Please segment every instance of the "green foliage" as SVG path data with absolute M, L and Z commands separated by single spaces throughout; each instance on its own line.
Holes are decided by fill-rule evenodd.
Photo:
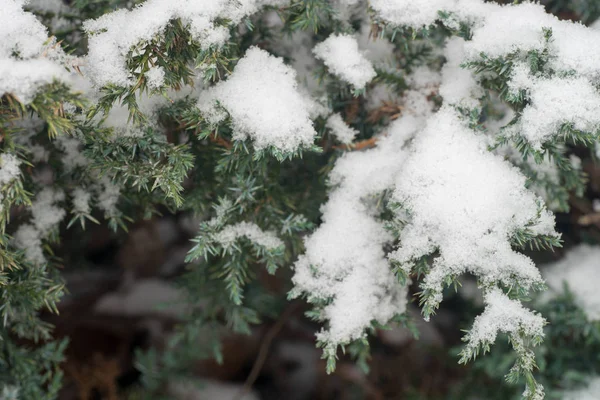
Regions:
M 63 353 L 68 344 L 67 340 L 48 342 L 34 349 L 29 346 L 20 345 L 6 337 L 0 344 L 3 355 L 0 359 L 0 382 L 2 382 L 2 395 L 12 392 L 16 394 L 16 398 L 29 399 L 54 400 L 62 386 L 62 372 L 59 366 L 64 360 Z
M 90 165 L 102 175 L 107 175 L 114 181 L 131 186 L 134 190 L 150 192 L 158 188 L 163 192 L 166 198 L 171 199 L 176 207 L 182 206 L 184 200 L 181 194 L 183 190 L 182 183 L 194 164 L 194 158 L 189 150 L 189 146 L 184 144 L 177 145 L 170 143 L 161 135 L 156 134 L 151 128 L 146 128 L 141 136 L 121 137 L 114 140 L 108 139 L 104 141 L 88 139 L 87 153 L 89 158 L 95 161 Z

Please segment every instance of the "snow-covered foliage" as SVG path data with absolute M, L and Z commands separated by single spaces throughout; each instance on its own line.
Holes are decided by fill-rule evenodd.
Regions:
M 272 232 L 263 232 L 256 224 L 244 222 L 233 225 L 228 225 L 217 234 L 215 238 L 222 246 L 227 247 L 231 246 L 239 237 L 244 237 L 259 246 L 261 246 L 267 249 L 275 249 L 279 247 L 283 247 L 284 243 Z
M 263 148 L 270 145 L 284 151 L 292 151 L 302 145 L 307 146 L 311 144 L 316 133 L 310 118 L 311 100 L 301 94 L 297 89 L 296 74 L 294 70 L 284 64 L 282 59 L 277 58 L 258 48 L 251 48 L 245 54 L 226 81 L 220 83 L 201 95 L 198 107 L 208 120 L 215 124 L 223 120 L 228 115 L 218 108 L 217 104 L 226 110 L 231 118 L 234 131 L 234 138 L 240 140 L 250 137 L 257 148 Z
M 377 218 L 376 196 L 391 186 L 406 156 L 403 146 L 417 131 L 422 122 L 419 118 L 408 116 L 395 122 L 387 137 L 382 139 L 377 148 L 364 152 L 346 154 L 338 162 L 328 178 L 335 189 L 330 193 L 328 202 L 322 207 L 322 225 L 305 242 L 306 252 L 295 265 L 295 275 L 293 279 L 297 296 L 300 290 L 306 293 L 312 301 L 328 302 L 323 311 L 323 318 L 329 321 L 329 329 L 319 335 L 319 340 L 334 346 L 362 337 L 364 330 L 373 320 L 384 323 L 395 315 L 403 313 L 406 305 L 406 288 L 397 282 L 393 275 L 383 249 L 393 238 Z
M 356 135 L 358 134 L 358 131 L 348 126 L 345 122 L 342 117 L 339 113 L 334 113 L 328 117 L 327 121 L 326 126 L 331 132 L 335 137 L 336 139 L 342 143 L 347 144 L 351 143 Z
M 464 361 L 486 351 L 500 334 L 507 334 L 517 355 L 510 379 L 525 375 L 528 399 L 542 399 L 544 390 L 533 380 L 533 347 L 543 339 L 544 317 L 524 307 L 520 300 L 545 284 L 532 259 L 520 252 L 526 247 L 547 249 L 561 244 L 550 209 L 566 210 L 570 195 L 583 193 L 582 160 L 569 153 L 569 144 L 596 145 L 600 129 L 600 31 L 550 15 L 537 3 L 503 5 L 479 0 L 355 0 L 325 1 L 250 0 L 152 0 L 116 3 L 123 7 L 96 15 L 81 2 L 0 0 L 0 80 L 2 137 L 0 161 L 1 241 L 8 254 L 1 267 L 22 263 L 36 273 L 36 286 L 47 285 L 46 270 L 56 261 L 49 248 L 63 225 L 106 218 L 113 229 L 127 226 L 133 216 L 147 217 L 164 210 L 183 209 L 203 216 L 187 262 L 203 265 L 186 275 L 192 297 L 213 296 L 195 323 L 221 324 L 246 332 L 260 317 L 244 303 L 256 265 L 265 265 L 270 273 L 285 264 L 293 268 L 291 297 L 303 297 L 316 307 L 311 316 L 325 325 L 316 337 L 332 369 L 338 346 L 364 345 L 367 332 L 401 318 L 406 311 L 410 283 L 418 284 L 424 317 L 428 320 L 441 304 L 446 286 L 458 285 L 463 274 L 473 274 L 483 295 L 484 310 L 465 337 Z M 583 246 L 551 269 L 546 281 L 555 289 L 565 280 L 592 321 L 600 318 L 600 308 L 593 293 L 594 249 Z M 59 283 L 26 312 L 4 311 L 4 322 L 22 327 L 42 307 L 56 304 Z M 25 6 L 52 16 L 48 24 L 76 47 L 72 57 L 34 14 L 24 10 Z M 327 194 L 319 174 L 327 171 Z M 0 290 L 7 282 L 1 270 Z
M 17 177 L 20 173 L 20 169 L 19 167 L 21 163 L 19 159 L 14 155 L 9 153 L 5 153 L 0 156 L 0 185 L 7 185 Z
M 355 89 L 362 89 L 375 77 L 376 73 L 370 61 L 360 52 L 357 40 L 354 37 L 346 35 L 332 35 L 324 41 L 318 44 L 313 50 L 316 57 L 322 60 L 332 73 L 338 76 L 343 80 L 353 85 Z
M 244 18 L 266 5 L 277 5 L 282 0 L 246 0 L 235 2 L 224 0 L 217 0 L 205 2 L 198 2 L 194 0 L 177 0 L 171 1 L 149 0 L 131 10 L 122 9 L 85 22 L 84 27 L 88 33 L 90 42 L 87 60 L 90 76 L 97 85 L 102 86 L 110 83 L 125 86 L 133 84 L 133 80 L 126 66 L 127 57 L 139 45 L 163 34 L 167 26 L 171 21 L 179 19 L 190 29 L 193 38 L 199 42 L 202 48 L 217 47 L 223 46 L 229 37 L 229 29 L 219 21 L 229 20 L 231 24 L 237 24 Z M 150 74 L 155 85 L 163 79 L 156 79 L 162 74 L 154 70 Z
M 65 210 L 57 205 L 65 199 L 64 192 L 56 191 L 51 188 L 46 188 L 39 193 L 32 203 L 31 211 L 32 215 L 31 223 L 20 225 L 15 234 L 15 245 L 25 251 L 26 258 L 30 261 L 37 264 L 43 264 L 46 260 L 43 253 L 42 240 L 50 234 L 51 230 L 56 228 L 66 214 Z
M 66 56 L 55 40 L 49 39 L 47 30 L 36 18 L 33 14 L 24 11 L 22 1 L 18 0 L 3 0 L 0 31 L 0 91 L 2 95 L 9 93 L 25 104 L 31 102 L 37 90 L 44 85 L 51 83 L 55 79 L 67 79 L 68 75 L 62 63 L 66 62 Z

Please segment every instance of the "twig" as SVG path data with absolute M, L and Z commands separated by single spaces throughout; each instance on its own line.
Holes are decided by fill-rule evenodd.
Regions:
M 279 317 L 277 321 L 271 327 L 266 334 L 260 347 L 259 352 L 251 370 L 242 388 L 232 400 L 240 400 L 249 392 L 259 375 L 267 358 L 270 348 L 272 342 L 296 309 L 300 306 L 301 302 L 294 302 L 289 305 Z
M 358 151 L 366 148 L 370 148 L 375 147 L 377 142 L 380 139 L 377 137 L 374 137 L 357 142 L 349 144 L 340 145 L 336 145 L 331 148 L 338 149 L 350 151 Z
M 232 143 L 221 137 L 217 136 L 214 133 L 209 136 L 208 137 L 209 140 L 214 143 L 226 148 L 227 149 L 231 149 L 233 145 L 232 144 Z
M 370 112 L 366 121 L 374 123 L 378 121 L 382 118 L 387 116 L 392 120 L 399 118 L 404 108 L 404 107 L 394 103 L 390 101 L 382 101 L 382 105 L 376 109 Z
M 583 226 L 588 226 L 593 224 L 599 226 L 600 226 L 600 213 L 596 212 L 592 213 L 591 213 L 583 215 L 578 218 L 578 223 Z

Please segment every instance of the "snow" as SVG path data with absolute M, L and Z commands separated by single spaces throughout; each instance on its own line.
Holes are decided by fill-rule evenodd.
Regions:
M 294 151 L 299 147 L 311 145 L 316 134 L 309 115 L 314 106 L 309 99 L 298 90 L 295 71 L 283 63 L 283 59 L 275 57 L 256 47 L 251 47 L 245 54 L 226 81 L 222 81 L 201 94 L 198 107 L 208 121 L 215 124 L 221 122 L 227 115 L 223 110 L 227 111 L 232 121 L 234 140 L 243 140 L 250 137 L 258 150 L 270 146 L 283 151 Z
M 438 19 L 438 11 L 446 8 L 448 4 L 455 1 L 441 0 L 429 0 L 416 2 L 412 0 L 371 0 L 370 5 L 377 13 L 379 17 L 395 25 L 403 25 L 415 28 L 420 28 L 431 25 Z
M 148 278 L 134 282 L 131 287 L 115 292 L 109 293 L 100 298 L 94 306 L 94 311 L 99 313 L 115 315 L 123 315 L 136 316 L 153 314 L 171 317 L 181 316 L 185 310 L 184 304 L 182 303 L 185 298 L 183 292 L 172 285 L 162 280 L 154 278 Z
M 229 37 L 228 28 L 219 25 L 219 20 L 228 20 L 235 25 L 264 6 L 282 4 L 283 0 L 244 0 L 233 2 L 226 0 L 212 0 L 199 2 L 195 0 L 149 0 L 131 10 L 122 9 L 104 15 L 94 20 L 89 20 L 84 23 L 84 29 L 88 33 L 89 51 L 87 58 L 90 76 L 99 87 L 112 83 L 123 87 L 133 84 L 133 77 L 126 69 L 126 60 L 129 52 L 138 48 L 140 43 L 147 43 L 159 37 L 164 31 L 170 21 L 179 19 L 189 27 L 194 39 L 198 41 L 202 48 L 221 47 Z
M 410 87 L 414 89 L 427 90 L 433 91 L 441 84 L 442 78 L 440 72 L 434 70 L 426 66 L 419 66 L 413 70 L 410 74 L 406 76 L 406 82 Z
M 551 295 L 556 295 L 563 292 L 563 285 L 566 283 L 570 291 L 574 295 L 575 301 L 578 305 L 585 313 L 590 321 L 600 321 L 600 296 L 597 285 L 600 280 L 600 247 L 582 244 L 568 251 L 564 258 L 559 261 L 548 266 L 542 270 L 544 278 L 551 292 Z
M 45 188 L 39 192 L 32 203 L 31 210 L 34 225 L 39 232 L 43 236 L 47 235 L 51 229 L 58 225 L 59 222 L 64 218 L 66 214 L 65 210 L 55 204 L 62 201 L 63 201 L 65 197 L 63 192 L 50 188 Z
M 458 276 L 468 271 L 477 276 L 484 284 L 503 282 L 510 285 L 516 277 L 522 286 L 526 288 L 542 281 L 538 270 L 530 259 L 512 249 L 510 239 L 515 232 L 526 227 L 543 234 L 558 235 L 553 231 L 554 217 L 544 208 L 538 220 L 537 215 L 542 200 L 525 189 L 525 177 L 515 168 L 500 158 L 487 151 L 485 138 L 470 130 L 452 108 L 444 107 L 429 119 L 426 128 L 416 137 L 413 150 L 397 178 L 394 197 L 409 212 L 409 219 L 401 233 L 400 246 L 391 256 L 408 271 L 412 266 L 413 261 L 436 250 L 440 253 L 424 280 L 423 288 L 431 290 L 435 295 L 436 302 L 441 300 L 442 287 L 447 276 Z
M 372 25 L 368 16 L 365 16 L 365 21 L 362 23 L 360 31 L 357 37 L 357 42 L 360 50 L 362 50 L 365 57 L 375 65 L 383 67 L 393 61 L 395 47 L 386 37 L 379 37 L 371 32 Z
M 546 13 L 542 5 L 527 2 L 522 4 L 506 6 L 487 5 L 478 16 L 481 21 L 473 31 L 472 39 L 467 46 L 467 53 L 475 59 L 482 51 L 491 57 L 499 57 L 515 51 L 542 50 L 545 45 L 542 28 L 546 27 L 551 28 L 558 20 L 553 16 Z
M 316 45 L 313 52 L 318 59 L 322 60 L 332 73 L 341 79 L 353 85 L 355 89 L 362 89 L 377 75 L 371 63 L 359 49 L 358 42 L 353 36 L 347 35 L 331 35 L 324 41 Z
M 85 190 L 79 187 L 74 189 L 72 194 L 73 198 L 73 209 L 78 213 L 85 214 L 89 214 L 91 211 L 90 202 L 91 198 L 91 194 Z
M 251 242 L 268 250 L 272 250 L 283 247 L 284 243 L 273 233 L 264 231 L 254 223 L 245 222 L 241 222 L 236 224 L 227 226 L 215 235 L 215 240 L 220 243 L 225 247 L 230 247 L 239 238 L 244 237 L 251 241 Z
M 480 315 L 476 317 L 472 328 L 467 335 L 468 342 L 467 346 L 473 348 L 483 345 L 494 343 L 499 332 L 516 335 L 517 337 L 522 334 L 528 337 L 544 336 L 543 328 L 546 323 L 545 319 L 538 314 L 531 311 L 523 307 L 519 301 L 511 299 L 498 288 L 494 288 L 484 295 L 484 301 L 486 305 L 484 312 Z
M 395 315 L 404 313 L 406 305 L 406 287 L 399 284 L 392 272 L 383 247 L 393 239 L 378 219 L 374 196 L 393 185 L 394 178 L 402 166 L 405 155 L 403 148 L 406 142 L 419 128 L 422 120 L 414 116 L 407 116 L 396 120 L 388 130 L 388 135 L 379 138 L 378 147 L 362 152 L 346 153 L 337 161 L 329 177 L 332 190 L 329 194 L 329 200 L 321 207 L 323 224 L 305 240 L 306 251 L 294 265 L 294 296 L 304 293 L 310 298 L 331 300 L 324 309 L 323 316 L 328 322 L 328 329 L 320 332 L 317 338 L 334 345 L 361 338 L 373 319 L 384 324 Z
M 42 264 L 46 261 L 43 253 L 42 240 L 48 236 L 52 229 L 56 228 L 66 215 L 66 211 L 56 204 L 62 202 L 65 197 L 63 192 L 47 187 L 38 193 L 32 203 L 30 210 L 32 215 L 31 222 L 20 225 L 14 235 L 14 242 L 15 246 L 25 251 L 25 257 L 31 262 L 35 264 Z
M 297 79 L 302 86 L 311 94 L 315 94 L 323 90 L 319 81 L 314 73 L 317 62 L 312 51 L 314 44 L 314 40 L 313 35 L 309 32 L 300 30 L 287 34 L 283 34 L 272 45 L 273 51 L 277 54 L 284 57 L 289 60 L 289 65 L 297 72 Z M 276 23 L 281 23 L 279 16 L 275 13 L 266 15 L 269 17 L 275 15 L 271 18 L 277 18 Z
M 563 393 L 563 400 L 600 400 L 600 377 L 594 377 L 588 382 L 587 386 L 578 390 L 568 391 Z
M 560 71 L 576 71 L 580 74 L 589 78 L 599 78 L 597 66 L 600 62 L 600 32 L 587 28 L 583 24 L 566 21 L 561 21 L 556 17 L 547 13 L 542 5 L 526 2 L 521 4 L 508 6 L 487 5 L 481 17 L 484 21 L 473 30 L 473 36 L 467 47 L 468 58 L 478 58 L 482 52 L 491 57 L 498 57 L 506 55 L 517 50 L 524 53 L 530 50 L 542 50 L 545 44 L 542 28 L 550 28 L 552 32 L 552 38 L 549 45 L 551 54 L 556 54 L 550 61 L 550 65 Z
M 11 0 L 4 0 L 2 4 L 2 11 L 0 18 L 0 95 L 10 93 L 23 103 L 27 104 L 31 102 L 39 88 L 55 80 L 68 80 L 68 75 L 65 69 L 56 61 L 65 57 L 61 50 L 55 46 L 55 39 L 49 40 L 46 28 L 42 25 L 32 13 L 23 11 L 21 1 Z
M 163 68 L 156 66 L 152 66 L 146 73 L 146 77 L 148 85 L 151 89 L 158 89 L 164 85 L 164 80 L 165 72 Z
M 25 104 L 29 103 L 33 100 L 38 89 L 44 85 L 52 83 L 56 79 L 66 79 L 66 73 L 64 68 L 49 60 L 43 59 L 36 59 L 25 61 L 19 61 L 8 59 L 0 59 L 0 93 L 4 94 L 9 93 L 13 95 L 20 101 Z
M 0 154 L 0 186 L 7 185 L 20 175 L 21 172 L 19 167 L 21 163 L 19 159 L 15 155 L 8 153 Z
M 76 137 L 71 137 L 65 135 L 59 136 L 54 140 L 54 145 L 63 153 L 61 159 L 67 171 L 71 171 L 78 167 L 84 167 L 89 164 L 89 160 L 86 158 L 81 150 L 83 144 L 81 140 Z
M 110 180 L 107 176 L 103 176 L 95 186 L 94 188 L 97 194 L 97 203 L 98 207 L 104 211 L 107 217 L 112 217 L 117 214 L 117 210 L 116 206 L 118 202 L 120 196 L 121 188 Z
M 339 113 L 334 113 L 327 119 L 326 126 L 331 132 L 334 137 L 340 142 L 344 144 L 350 144 L 358 133 L 358 131 L 348 126 Z
M 528 2 L 503 6 L 478 0 L 430 0 L 417 3 L 410 1 L 373 0 L 371 5 L 381 18 L 393 24 L 420 28 L 428 26 L 440 19 L 439 10 L 452 15 L 445 23 L 452 25 L 452 20 L 459 20 L 469 24 L 472 32 L 472 40 L 464 41 L 459 38 L 452 38 L 448 42 L 444 52 L 447 62 L 442 70 L 443 80 L 439 93 L 448 103 L 470 108 L 477 107 L 477 100 L 483 93 L 470 72 L 459 67 L 462 63 L 468 61 L 481 61 L 483 56 L 494 58 L 517 56 L 513 73 L 512 89 L 526 89 L 531 103 L 525 109 L 520 123 L 512 128 L 513 134 L 523 135 L 536 149 L 556 135 L 559 127 L 564 123 L 572 123 L 575 129 L 593 133 L 600 127 L 598 115 L 600 100 L 596 86 L 600 78 L 600 32 L 580 24 L 561 20 L 545 11 L 542 5 Z M 550 56 L 547 69 L 555 71 L 554 77 L 533 76 L 527 67 L 517 59 L 526 57 L 528 51 L 542 52 L 546 47 Z M 544 29 L 549 29 L 553 34 L 548 42 L 544 36 Z
M 479 98 L 483 97 L 484 91 L 475 79 L 473 72 L 460 66 L 464 58 L 464 52 L 465 40 L 459 37 L 449 38 L 444 49 L 444 54 L 446 61 L 441 71 L 441 84 L 439 88 L 439 93 L 447 104 L 452 104 L 470 109 L 479 107 Z
M 113 139 L 120 137 L 140 137 L 144 135 L 147 127 L 151 127 L 155 133 L 160 134 L 160 126 L 158 123 L 158 112 L 160 108 L 168 105 L 173 101 L 183 97 L 185 93 L 194 93 L 190 90 L 182 90 L 178 92 L 167 90 L 168 97 L 159 94 L 155 94 L 144 92 L 136 94 L 136 102 L 139 110 L 147 119 L 147 123 L 141 124 L 135 124 L 131 122 L 129 109 L 127 105 L 115 103 L 107 114 L 103 116 L 100 114 L 96 117 L 96 121 L 101 122 L 106 127 L 113 128 Z M 157 89 L 162 86 L 163 82 L 154 82 L 157 86 L 152 88 Z
M 376 84 L 365 94 L 366 102 L 365 106 L 368 111 L 372 111 L 377 109 L 381 107 L 387 103 L 395 104 L 399 104 L 400 100 L 399 96 L 397 92 L 393 87 L 383 84 Z
M 518 123 L 506 132 L 523 135 L 535 149 L 540 149 L 542 144 L 556 135 L 563 124 L 571 124 L 575 130 L 587 132 L 597 132 L 600 128 L 600 94 L 587 78 L 581 77 L 573 77 L 565 78 L 556 77 L 552 78 L 532 78 L 529 82 L 527 89 L 530 102 L 525 108 Z
M 243 385 L 240 385 L 212 380 L 203 380 L 196 384 L 190 381 L 173 381 L 169 382 L 168 390 L 174 400 L 229 400 L 233 399 L 242 400 L 260 400 L 260 396 L 251 390 L 243 395 L 240 395 L 244 389 Z
M 35 264 L 43 264 L 45 261 L 45 257 L 43 253 L 42 240 L 38 230 L 31 224 L 21 224 L 14 235 L 14 243 L 16 247 L 25 251 L 25 258 L 29 261 Z

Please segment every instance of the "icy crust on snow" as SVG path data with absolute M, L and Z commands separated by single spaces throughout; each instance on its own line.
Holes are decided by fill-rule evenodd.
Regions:
M 63 80 L 69 78 L 65 68 L 58 62 L 66 57 L 53 39 L 49 41 L 47 30 L 37 19 L 34 14 L 23 11 L 23 1 L 13 0 L 4 0 L 1 5 L 0 20 L 0 96 L 9 92 L 24 104 L 30 103 L 41 86 L 51 83 L 54 79 Z
M 324 41 L 316 45 L 313 51 L 316 57 L 324 62 L 324 63 L 334 75 L 354 86 L 355 89 L 363 89 L 376 75 L 375 69 L 367 57 L 360 51 L 357 39 L 349 35 L 331 35 Z
M 328 321 L 328 328 L 318 334 L 318 339 L 333 345 L 344 343 L 362 337 L 366 328 L 374 321 L 385 323 L 395 315 L 404 312 L 406 307 L 406 288 L 400 285 L 391 270 L 382 247 L 393 239 L 378 219 L 374 196 L 393 185 L 395 177 L 401 168 L 405 154 L 403 148 L 406 142 L 421 126 L 423 118 L 407 115 L 395 121 L 388 131 L 388 136 L 380 138 L 377 147 L 368 151 L 347 153 L 338 160 L 329 177 L 332 188 L 328 202 L 321 207 L 323 224 L 305 241 L 306 251 L 295 264 L 294 291 L 295 296 L 305 293 L 311 299 L 331 300 L 323 309 L 323 318 Z
M 408 273 L 414 261 L 437 250 L 439 253 L 423 283 L 423 288 L 431 291 L 437 304 L 441 300 L 443 284 L 447 276 L 458 276 L 466 272 L 476 275 L 483 284 L 505 283 L 509 285 L 517 280 L 521 286 L 527 288 L 542 281 L 538 270 L 530 259 L 512 249 L 510 239 L 518 230 L 527 228 L 536 234 L 557 235 L 554 230 L 554 216 L 543 208 L 541 199 L 525 188 L 525 177 L 513 166 L 488 151 L 485 138 L 470 130 L 453 109 L 444 107 L 429 119 L 426 128 L 417 135 L 412 152 L 397 177 L 394 198 L 408 211 L 409 217 L 400 237 L 400 246 L 390 257 L 398 261 Z
M 190 0 L 149 0 L 131 10 L 122 9 L 104 15 L 94 20 L 89 20 L 84 23 L 84 29 L 88 33 L 89 47 L 88 60 L 90 75 L 96 84 L 100 86 L 111 84 L 126 86 L 133 82 L 126 68 L 126 60 L 128 53 L 141 43 L 149 41 L 162 33 L 171 20 L 180 19 L 188 26 L 194 38 L 204 48 L 221 46 L 229 39 L 229 28 L 218 24 L 218 20 L 228 20 L 233 24 L 238 24 L 243 18 L 256 12 L 264 6 L 285 4 L 286 0 L 208 0 L 204 1 Z M 156 74 L 150 76 L 156 78 Z
M 476 317 L 473 325 L 467 336 L 469 347 L 476 348 L 481 345 L 489 344 L 495 342 L 498 333 L 504 333 L 518 337 L 522 335 L 529 337 L 544 337 L 543 327 L 547 323 L 542 316 L 527 309 L 518 301 L 511 299 L 498 288 L 493 288 L 484 294 L 484 301 L 486 305 L 484 312 L 480 315 Z
M 600 294 L 598 290 L 598 282 L 600 282 L 600 247 L 593 246 L 585 244 L 581 244 L 568 252 L 564 258 L 557 262 L 550 265 L 543 269 L 543 275 L 547 284 L 554 295 L 559 294 L 563 292 L 563 285 L 566 283 L 570 292 L 573 293 L 576 304 L 583 310 L 590 321 L 600 321 Z
M 283 151 L 291 151 L 311 145 L 316 134 L 311 119 L 311 115 L 315 108 L 314 102 L 306 95 L 299 91 L 295 71 L 283 63 L 283 59 L 275 57 L 256 47 L 251 47 L 235 67 L 232 74 L 225 80 L 201 93 L 198 107 L 208 121 L 215 124 L 225 119 L 228 113 L 231 118 L 233 130 L 233 137 L 236 141 L 251 138 L 257 150 L 271 146 Z

